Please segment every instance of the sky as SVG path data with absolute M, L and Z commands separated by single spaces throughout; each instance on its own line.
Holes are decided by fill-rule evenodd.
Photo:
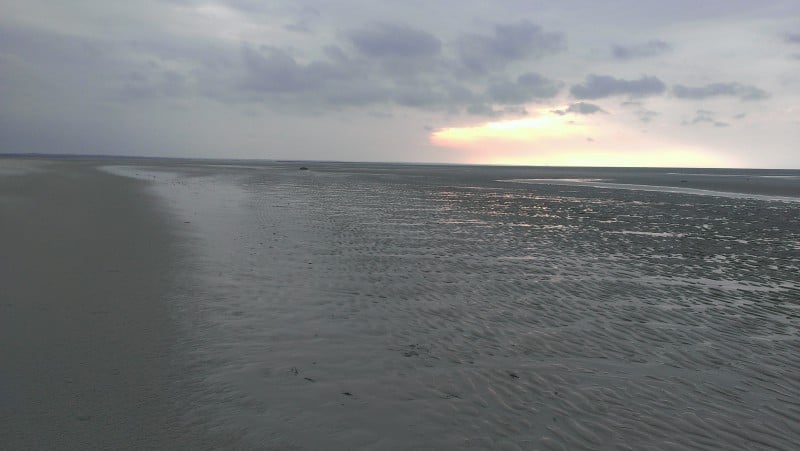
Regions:
M 210 0 L 64 1 L 0 0 L 0 153 L 94 154 L 177 157 L 543 165 L 800 168 L 800 0 L 597 0 L 523 1 Z

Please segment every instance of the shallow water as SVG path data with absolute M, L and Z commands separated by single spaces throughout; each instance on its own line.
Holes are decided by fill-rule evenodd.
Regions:
M 359 448 L 385 449 L 538 448 L 794 448 L 800 439 L 800 207 L 798 203 L 669 192 L 501 182 L 495 180 L 543 177 L 516 169 L 314 164 L 308 172 L 291 163 L 232 167 L 166 163 L 159 166 L 115 167 L 114 172 L 148 179 L 176 216 L 190 244 L 184 275 L 170 299 L 183 325 L 182 353 L 193 395 L 184 401 L 188 419 L 218 443 L 240 447 Z M 551 177 L 608 178 L 607 173 L 573 175 L 555 170 Z M 784 195 L 797 187 L 780 187 Z M 798 184 L 789 176 L 780 183 Z
M 663 186 L 652 184 L 612 183 L 603 179 L 574 179 L 552 178 L 540 178 L 538 179 L 512 179 L 503 181 L 514 183 L 547 184 L 574 186 L 583 186 L 606 189 L 624 189 L 642 191 L 652 191 L 722 197 L 739 198 L 774 201 L 800 202 L 800 197 L 773 195 L 768 195 L 744 192 L 735 192 L 673 186 Z M 713 174 L 708 177 L 740 177 L 733 175 Z M 759 176 L 763 177 L 797 178 L 793 176 Z M 691 175 L 706 175 L 704 174 L 687 174 Z

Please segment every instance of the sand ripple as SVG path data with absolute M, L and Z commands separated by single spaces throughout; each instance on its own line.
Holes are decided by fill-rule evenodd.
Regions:
M 421 179 L 404 174 L 303 171 L 288 166 L 267 171 L 197 170 L 157 187 L 178 209 L 197 245 L 181 301 L 187 320 L 187 347 L 198 395 L 187 402 L 189 415 L 227 445 L 316 448 L 644 449 L 654 448 L 793 449 L 800 441 L 800 278 L 800 216 L 797 204 L 660 192 L 604 190 L 575 186 L 505 184 L 455 172 Z

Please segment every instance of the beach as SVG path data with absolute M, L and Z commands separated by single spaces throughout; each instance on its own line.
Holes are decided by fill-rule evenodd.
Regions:
M 0 394 L 0 440 L 4 449 L 160 448 L 169 443 L 181 443 L 182 431 L 175 426 L 178 416 L 174 406 L 177 397 L 171 367 L 174 330 L 169 311 L 168 294 L 175 261 L 175 236 L 141 182 L 117 177 L 96 170 L 91 162 L 34 160 L 12 165 L 0 160 L 2 166 L 16 169 L 0 176 L 0 239 L 2 247 L 0 335 L 2 339 Z
M 0 238 L 2 246 L 0 334 L 7 345 L 0 352 L 0 441 L 10 448 L 90 448 L 395 449 L 790 448 L 800 440 L 800 363 L 796 357 L 800 319 L 800 173 L 793 171 L 529 168 L 292 162 L 90 159 L 0 159 Z

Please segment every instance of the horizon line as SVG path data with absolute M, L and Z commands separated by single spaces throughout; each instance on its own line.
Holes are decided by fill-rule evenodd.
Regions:
M 334 160 L 246 158 L 197 157 L 139 155 L 89 154 L 27 152 L 0 152 L 0 158 L 17 157 L 65 159 L 89 159 L 93 158 L 104 159 L 170 160 L 197 161 L 236 161 L 284 163 L 323 163 L 376 164 L 448 166 L 491 167 L 520 168 L 579 168 L 634 169 L 701 169 L 724 170 L 763 170 L 786 171 L 798 171 L 800 168 L 750 167 L 713 167 L 691 166 L 590 166 L 568 165 L 526 165 L 452 162 L 427 162 L 372 160 Z

